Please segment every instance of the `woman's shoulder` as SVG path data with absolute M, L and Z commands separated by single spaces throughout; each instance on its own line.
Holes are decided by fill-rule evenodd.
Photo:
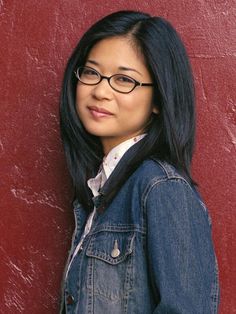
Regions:
M 186 178 L 181 173 L 176 167 L 165 161 L 160 160 L 156 158 L 151 158 L 143 161 L 142 163 L 136 171 L 134 175 L 135 175 L 136 179 L 140 178 L 145 181 L 150 182 L 157 182 L 173 180 L 180 180 L 187 184 L 190 184 Z
M 161 198 L 165 200 L 167 196 L 169 203 L 173 198 L 176 205 L 178 201 L 183 204 L 183 203 L 187 201 L 195 204 L 195 208 L 200 207 L 207 213 L 208 211 L 206 206 L 196 186 L 190 183 L 187 178 L 186 178 L 172 165 L 165 161 L 162 161 L 158 159 L 153 158 L 144 161 L 137 171 L 137 175 L 136 179 L 142 187 L 143 193 L 143 199 L 147 200 L 154 198 Z M 208 218 L 210 225 L 211 223 L 210 216 Z
M 156 158 L 151 158 L 144 161 L 139 167 L 134 174 L 133 181 L 140 186 L 142 191 L 144 191 L 144 194 L 148 194 L 153 188 L 155 191 L 162 190 L 168 190 L 168 194 L 169 193 L 173 194 L 177 189 L 184 191 L 188 194 L 192 194 L 193 197 L 199 201 L 205 208 L 205 205 L 199 192 L 196 186 L 190 182 L 190 180 L 183 175 L 176 167 L 165 161 L 160 160 Z

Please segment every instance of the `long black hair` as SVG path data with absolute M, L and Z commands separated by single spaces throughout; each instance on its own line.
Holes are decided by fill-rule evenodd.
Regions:
M 103 150 L 99 138 L 88 133 L 85 129 L 76 111 L 76 90 L 77 80 L 74 73 L 78 66 L 83 66 L 92 47 L 100 40 L 116 36 L 129 36 L 140 50 L 144 57 L 149 71 L 152 77 L 154 85 L 153 89 L 154 93 L 153 99 L 154 105 L 159 109 L 159 114 L 154 114 L 148 127 L 147 134 L 140 142 L 133 154 L 121 171 L 106 196 L 108 204 L 130 174 L 136 169 L 144 159 L 154 157 L 168 162 L 176 167 L 190 183 L 193 183 L 190 173 L 190 166 L 193 152 L 195 129 L 195 103 L 193 77 L 187 54 L 181 39 L 170 23 L 161 17 L 152 17 L 148 14 L 134 11 L 120 11 L 111 14 L 96 22 L 83 36 L 74 50 L 69 60 L 65 71 L 60 104 L 60 117 L 61 135 L 63 142 L 68 166 L 75 190 L 75 198 L 88 210 L 92 210 L 92 197 L 91 192 L 87 185 L 87 180 L 96 175 L 103 158 Z

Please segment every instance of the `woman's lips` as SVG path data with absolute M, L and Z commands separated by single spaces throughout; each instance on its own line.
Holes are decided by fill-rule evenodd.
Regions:
M 105 109 L 94 106 L 89 106 L 88 108 L 93 117 L 98 118 L 106 117 L 110 116 L 114 115 L 113 114 Z

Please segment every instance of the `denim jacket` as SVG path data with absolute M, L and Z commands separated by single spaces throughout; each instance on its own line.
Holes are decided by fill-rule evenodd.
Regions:
M 212 314 L 217 313 L 219 298 L 218 267 L 211 236 L 211 221 L 206 208 L 197 190 L 192 186 L 171 166 L 167 163 L 149 159 L 143 162 L 135 172 L 131 175 L 103 213 L 96 212 L 92 227 L 85 239 L 79 252 L 75 257 L 68 272 L 63 281 L 63 293 L 62 304 L 60 313 L 77 314 L 168 314 Z M 78 202 L 75 202 L 74 211 L 76 225 L 65 273 L 74 251 L 80 240 L 88 215 Z

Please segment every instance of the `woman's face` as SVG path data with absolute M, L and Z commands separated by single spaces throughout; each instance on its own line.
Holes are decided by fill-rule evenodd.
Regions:
M 93 135 L 100 137 L 106 155 L 113 147 L 120 143 L 139 134 L 143 133 L 146 126 L 149 121 L 152 112 L 158 112 L 153 107 L 152 101 L 153 91 L 151 86 L 142 87 L 138 86 L 128 94 L 123 94 L 113 90 L 105 78 L 97 85 L 87 85 L 83 84 L 78 81 L 76 93 L 77 112 L 86 130 Z M 102 40 L 95 45 L 91 50 L 86 61 L 85 66 L 91 67 L 103 75 L 108 77 L 115 74 L 124 74 L 129 76 L 140 82 L 147 83 L 152 83 L 151 77 L 145 64 L 143 56 L 139 53 L 128 39 L 124 37 L 115 37 Z

